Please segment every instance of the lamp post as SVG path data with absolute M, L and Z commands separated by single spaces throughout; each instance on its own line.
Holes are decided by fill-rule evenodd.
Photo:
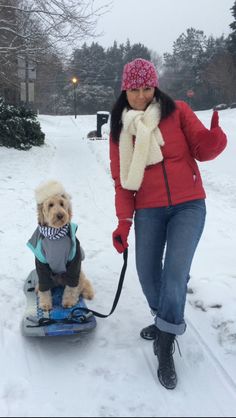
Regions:
M 74 88 L 74 109 L 75 119 L 77 116 L 77 106 L 76 89 L 78 84 L 78 80 L 79 81 L 77 77 L 73 77 L 71 81 L 72 81 Z
M 189 104 L 191 108 L 192 106 L 192 98 L 193 98 L 195 94 L 194 90 L 190 89 L 188 90 L 187 90 L 186 94 L 189 99 Z

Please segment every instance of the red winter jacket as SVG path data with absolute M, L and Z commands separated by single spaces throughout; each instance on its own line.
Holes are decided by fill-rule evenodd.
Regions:
M 202 123 L 191 109 L 185 102 L 177 101 L 176 104 L 177 108 L 170 116 L 162 120 L 159 125 L 161 131 L 164 139 L 165 145 L 161 148 L 164 160 L 160 163 L 146 167 L 144 178 L 139 191 L 132 191 L 122 188 L 120 180 L 119 151 L 119 143 L 114 142 L 110 136 L 110 149 L 111 171 L 115 184 L 115 198 L 116 214 L 119 219 L 133 218 L 134 211 L 141 208 L 148 208 L 168 206 L 206 197 L 202 182 L 201 176 L 195 159 L 199 161 L 206 161 L 214 159 L 223 151 L 226 146 L 227 140 L 226 136 L 220 127 L 216 127 L 210 130 L 206 129 Z

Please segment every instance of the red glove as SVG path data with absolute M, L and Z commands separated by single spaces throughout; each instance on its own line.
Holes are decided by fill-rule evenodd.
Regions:
M 120 220 L 117 229 L 113 232 L 112 236 L 113 240 L 113 245 L 115 248 L 119 253 L 123 253 L 128 246 L 128 242 L 127 241 L 132 222 L 128 220 Z
M 227 144 L 227 138 L 225 134 L 219 125 L 219 116 L 217 111 L 214 111 L 211 120 L 210 130 L 206 129 L 201 130 L 197 135 L 197 142 L 195 147 L 193 151 L 193 155 L 197 160 L 202 161 L 207 161 L 212 160 L 218 156 L 225 148 Z
M 210 129 L 213 129 L 219 127 L 219 116 L 217 111 L 214 111 L 212 117 L 211 121 L 211 125 Z

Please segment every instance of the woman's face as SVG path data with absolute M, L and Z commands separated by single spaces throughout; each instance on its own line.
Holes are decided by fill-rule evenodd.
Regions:
M 147 107 L 152 101 L 154 97 L 155 89 L 156 88 L 150 87 L 143 87 L 145 88 L 131 89 L 126 91 L 127 97 L 128 102 L 131 108 L 135 110 L 144 111 Z

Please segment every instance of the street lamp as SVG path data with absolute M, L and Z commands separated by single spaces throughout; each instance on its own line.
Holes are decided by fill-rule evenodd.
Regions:
M 190 89 L 188 90 L 187 90 L 186 94 L 189 99 L 189 104 L 191 108 L 192 105 L 192 98 L 193 98 L 195 94 L 194 90 Z
M 76 93 L 76 89 L 78 84 L 78 80 L 79 81 L 77 77 L 73 77 L 71 81 L 72 81 L 74 88 L 74 109 L 75 119 L 77 116 L 77 108 Z

